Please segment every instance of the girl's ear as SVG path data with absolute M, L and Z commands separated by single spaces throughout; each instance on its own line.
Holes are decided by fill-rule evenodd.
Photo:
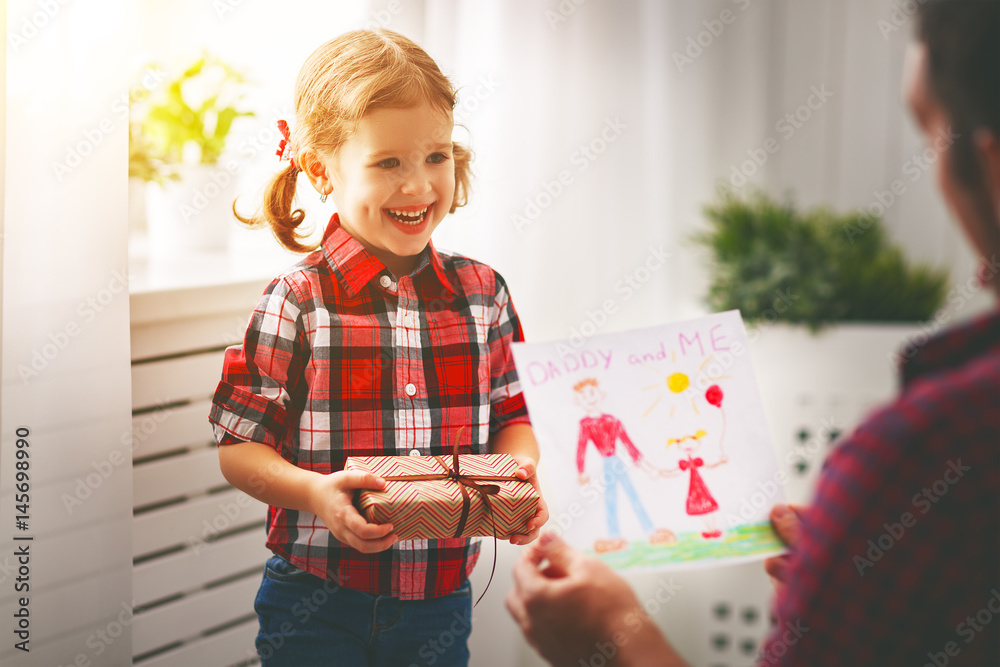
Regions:
M 299 167 L 306 175 L 308 179 L 315 189 L 322 194 L 327 194 L 332 190 L 330 177 L 326 165 L 320 158 L 316 151 L 312 149 L 304 149 L 297 157 Z

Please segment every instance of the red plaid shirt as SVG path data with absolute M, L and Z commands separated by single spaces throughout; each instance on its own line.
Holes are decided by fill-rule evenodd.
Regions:
M 215 394 L 210 417 L 219 446 L 248 441 L 268 444 L 296 466 L 326 474 L 343 469 L 346 456 L 450 454 L 458 429 L 464 425 L 462 453 L 487 453 L 488 438 L 507 425 L 529 422 L 509 345 L 524 338 L 503 279 L 487 266 L 464 257 L 438 254 L 430 244 L 413 274 L 396 280 L 380 262 L 342 229 L 335 214 L 320 248 L 270 284 L 253 314 L 243 344 L 227 350 L 222 379 Z M 339 542 L 313 513 L 269 507 L 266 546 L 296 566 L 349 588 L 373 594 L 419 599 L 449 594 L 465 581 L 478 558 L 479 542 L 467 539 L 402 540 L 383 553 L 363 554 Z
M 777 623 L 760 657 L 761 665 L 909 666 L 1000 665 L 1000 312 L 995 312 L 933 338 L 904 363 L 902 394 L 892 403 L 868 418 L 828 459 L 812 506 L 805 513 L 801 539 L 792 557 L 785 593 L 775 601 Z

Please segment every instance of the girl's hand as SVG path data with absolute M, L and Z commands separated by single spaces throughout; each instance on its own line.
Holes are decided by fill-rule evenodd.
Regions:
M 515 474 L 520 479 L 529 481 L 539 495 L 539 501 L 535 516 L 526 525 L 527 532 L 508 536 L 510 543 L 516 545 L 525 545 L 535 540 L 539 535 L 541 527 L 547 522 L 549 515 L 547 504 L 541 494 L 540 488 L 536 474 L 537 465 L 534 458 L 524 455 L 514 455 L 513 457 L 520 467 Z
M 674 477 L 678 475 L 682 472 L 679 468 L 669 468 L 667 469 L 660 469 L 659 472 L 660 476 L 665 477 Z
M 354 493 L 356 489 L 366 489 L 381 490 L 385 485 L 384 480 L 372 474 L 358 470 L 343 470 L 327 475 L 321 475 L 317 477 L 310 491 L 311 509 L 339 541 L 363 553 L 373 553 L 386 550 L 397 541 L 396 535 L 392 533 L 392 524 L 379 524 L 369 523 L 357 510 L 353 504 Z
M 728 455 L 723 454 L 718 461 L 714 463 L 705 465 L 706 468 L 712 468 L 717 467 L 728 462 Z

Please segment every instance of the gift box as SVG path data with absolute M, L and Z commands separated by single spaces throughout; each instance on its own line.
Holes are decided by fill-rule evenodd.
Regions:
M 433 539 L 495 535 L 501 537 L 526 532 L 526 524 L 535 515 L 540 496 L 530 483 L 514 476 L 519 466 L 509 454 L 489 454 L 485 455 L 347 457 L 345 468 L 370 472 L 387 480 L 384 490 L 358 490 L 356 504 L 361 514 L 371 523 L 392 523 L 399 539 Z

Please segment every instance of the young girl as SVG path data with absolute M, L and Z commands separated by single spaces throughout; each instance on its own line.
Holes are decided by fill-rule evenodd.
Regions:
M 397 541 L 391 524 L 368 524 L 351 503 L 356 489 L 381 489 L 385 482 L 370 474 L 343 470 L 346 456 L 449 454 L 458 430 L 464 426 L 461 453 L 509 452 L 520 464 L 518 475 L 534 484 L 537 453 L 509 346 L 523 335 L 503 279 L 487 266 L 464 257 L 437 253 L 429 237 L 446 215 L 465 203 L 469 179 L 469 151 L 451 141 L 456 91 L 431 58 L 412 41 L 389 31 L 348 33 L 320 47 L 305 62 L 296 83 L 294 123 L 278 123 L 285 137 L 278 154 L 289 163 L 267 186 L 261 211 L 243 222 L 269 225 L 280 243 L 294 251 L 310 251 L 297 231 L 305 213 L 291 208 L 301 173 L 325 200 L 331 195 L 337 207 L 316 250 L 270 284 L 253 314 L 243 344 L 229 349 L 210 413 L 226 480 L 269 505 L 266 543 L 272 552 L 254 605 L 261 623 L 256 647 L 264 665 L 404 665 L 421 660 L 438 665 L 467 665 L 471 612 L 469 574 L 478 559 L 478 542 L 462 539 Z M 543 501 L 526 534 L 503 536 L 516 545 L 532 542 L 548 515 Z

